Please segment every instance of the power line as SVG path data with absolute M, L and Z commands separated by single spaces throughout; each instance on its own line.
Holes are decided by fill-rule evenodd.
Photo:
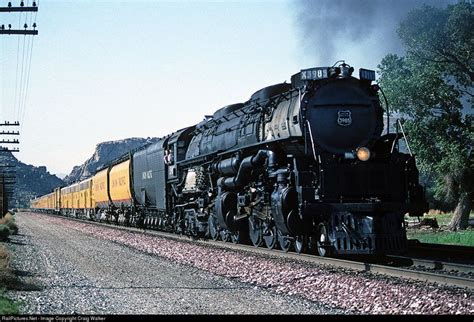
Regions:
M 15 89 L 14 104 L 14 108 L 16 112 L 17 101 L 18 93 L 18 77 L 19 59 L 19 55 L 20 41 L 20 37 L 18 34 L 17 41 L 17 56 L 16 70 L 15 81 Z M 21 20 L 21 16 L 22 14 L 21 11 L 19 15 L 18 28 L 20 28 Z
M 32 40 L 31 38 L 31 43 L 29 59 L 27 76 L 26 81 L 26 86 L 25 95 L 23 101 L 23 108 L 22 106 L 23 113 L 21 116 L 21 124 L 23 124 L 24 119 L 26 112 L 26 102 L 28 95 L 29 84 L 31 67 L 32 63 L 32 59 L 33 49 L 34 37 Z

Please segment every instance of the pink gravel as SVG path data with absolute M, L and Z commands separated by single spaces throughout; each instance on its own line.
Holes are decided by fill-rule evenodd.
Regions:
M 208 272 L 261 287 L 273 289 L 276 293 L 284 293 L 298 296 L 333 307 L 341 308 L 355 313 L 370 314 L 474 314 L 474 300 L 472 292 L 467 289 L 456 289 L 420 282 L 409 281 L 401 283 L 399 279 L 372 276 L 368 274 L 345 270 L 338 271 L 324 269 L 320 267 L 286 262 L 234 251 L 193 244 L 188 242 L 175 240 L 73 221 L 61 218 L 35 214 L 43 220 L 62 225 L 96 237 L 115 242 L 182 264 L 190 265 Z

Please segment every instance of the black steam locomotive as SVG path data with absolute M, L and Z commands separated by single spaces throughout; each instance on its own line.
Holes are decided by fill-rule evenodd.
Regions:
M 118 222 L 155 228 L 195 236 L 237 242 L 247 241 L 254 245 L 289 250 L 292 246 L 298 252 L 316 252 L 320 255 L 395 253 L 405 250 L 407 242 L 403 215 L 420 216 L 427 210 L 422 187 L 418 183 L 418 173 L 413 156 L 398 151 L 399 141 L 404 138 L 398 133 L 383 134 L 383 110 L 380 104 L 374 71 L 359 69 L 359 79 L 352 76 L 354 69 L 343 62 L 338 66 L 306 69 L 292 76 L 291 83 L 282 83 L 264 88 L 254 93 L 247 102 L 225 106 L 198 124 L 178 131 L 129 155 L 131 202 L 119 207 L 109 207 L 101 212 L 115 213 Z M 90 212 L 92 218 L 100 218 L 101 209 Z

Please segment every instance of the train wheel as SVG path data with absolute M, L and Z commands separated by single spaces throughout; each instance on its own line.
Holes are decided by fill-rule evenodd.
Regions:
M 265 245 L 268 249 L 272 249 L 275 248 L 277 241 L 277 234 L 276 227 L 274 226 L 270 226 L 267 222 L 263 222 L 262 229 L 263 227 L 263 240 L 265 244 Z
M 219 230 L 217 226 L 217 221 L 215 217 L 211 215 L 208 220 L 208 226 L 209 234 L 210 238 L 216 241 L 219 237 Z
M 223 229 L 219 231 L 219 235 L 221 240 L 225 242 L 228 242 L 230 238 L 230 235 L 228 230 Z
M 250 216 L 248 220 L 250 222 L 248 223 L 249 229 L 249 237 L 252 244 L 253 245 L 257 247 L 261 246 L 263 243 L 263 238 L 262 225 L 260 219 L 259 219 L 254 216 Z
M 318 238 L 316 244 L 317 242 L 317 251 L 318 255 L 322 257 L 329 256 L 332 254 L 331 247 L 327 246 L 328 240 L 327 228 L 324 224 L 320 223 L 318 227 Z
M 292 244 L 290 239 L 285 235 L 283 235 L 278 229 L 277 234 L 278 243 L 282 251 L 287 252 L 290 250 Z
M 305 253 L 307 249 L 308 244 L 308 240 L 307 236 L 303 235 L 300 235 L 295 237 L 294 246 L 296 252 L 299 253 Z
M 240 237 L 240 233 L 241 232 L 238 231 L 230 233 L 230 236 L 232 243 L 236 244 L 240 243 L 241 239 Z

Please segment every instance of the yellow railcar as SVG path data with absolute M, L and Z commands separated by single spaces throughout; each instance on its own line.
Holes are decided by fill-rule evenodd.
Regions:
M 92 179 L 90 178 L 79 183 L 79 189 L 76 194 L 75 196 L 77 199 L 77 207 L 80 209 L 91 209 L 95 208 L 95 206 L 92 201 Z
M 30 208 L 34 209 L 38 209 L 40 208 L 41 196 L 40 198 L 32 199 L 30 201 Z
M 97 208 L 105 209 L 109 207 L 108 183 L 108 173 L 109 169 L 107 168 L 96 173 L 92 178 L 92 202 L 95 206 Z
M 75 208 L 74 205 L 74 194 L 76 190 L 77 188 L 78 190 L 78 185 L 77 183 L 63 188 L 61 188 L 61 208 L 67 210 L 71 210 Z
M 50 193 L 32 200 L 30 200 L 30 206 L 32 209 L 51 210 L 55 209 L 54 203 L 55 199 L 54 197 L 54 193 Z
M 49 195 L 48 193 L 46 200 L 47 204 L 47 208 L 48 210 L 52 210 L 55 209 L 55 197 L 54 193 L 50 193 Z
M 78 217 L 84 215 L 88 217 L 91 213 L 95 206 L 95 205 L 92 201 L 92 179 L 89 178 L 80 182 L 71 185 L 60 189 L 60 190 L 55 193 L 54 197 L 59 197 L 59 204 L 56 199 L 55 205 L 59 208 L 64 212 L 72 215 Z
M 132 205 L 132 198 L 130 182 L 130 159 L 129 159 L 111 167 L 109 174 L 109 188 L 110 198 L 112 203 L 115 207 L 128 206 Z
M 30 208 L 35 209 L 39 209 L 41 205 L 41 199 L 45 196 L 41 197 L 30 200 Z
M 39 201 L 38 199 L 30 199 L 30 208 L 33 209 L 38 209 Z
M 61 188 L 59 187 L 60 188 L 55 188 L 54 190 L 55 208 L 56 211 L 60 211 L 61 207 Z
M 49 208 L 49 204 L 50 194 L 47 194 L 43 199 L 41 203 L 42 209 L 47 209 Z

